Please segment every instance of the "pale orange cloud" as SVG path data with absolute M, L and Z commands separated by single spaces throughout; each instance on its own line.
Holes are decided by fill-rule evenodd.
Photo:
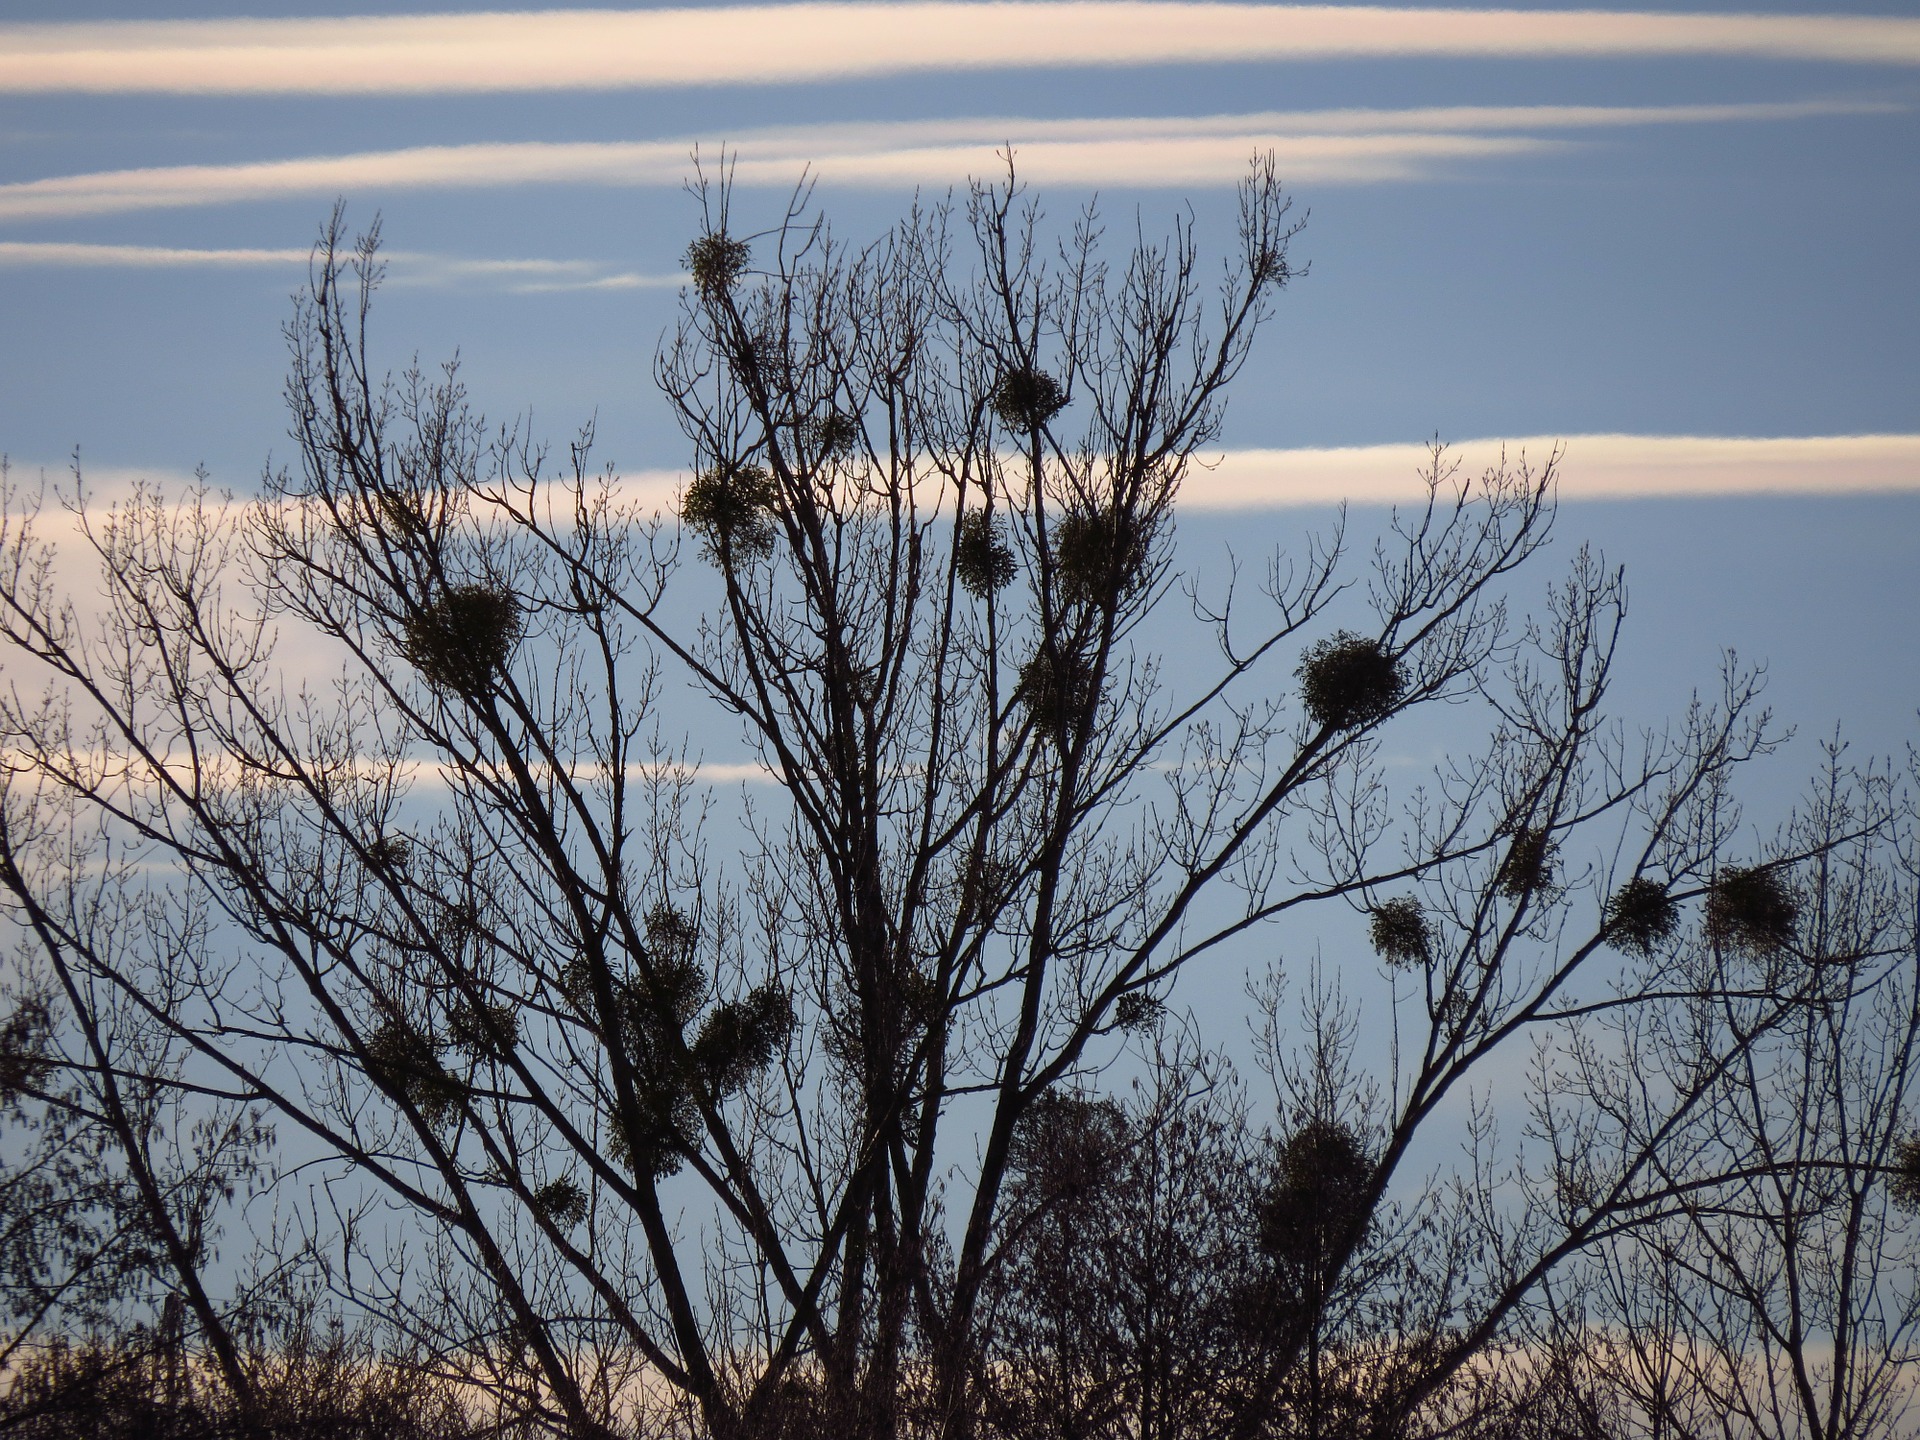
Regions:
M 1043 120 L 1015 117 L 826 124 L 765 129 L 710 139 L 710 151 L 729 139 L 738 182 L 791 185 L 806 168 L 832 183 L 886 187 L 944 186 L 1001 169 L 996 150 L 1010 142 L 1017 148 L 1022 174 L 1031 181 L 1111 187 L 1230 184 L 1244 175 L 1250 155 L 1270 150 L 1290 183 L 1373 183 L 1419 178 L 1446 164 L 1544 151 L 1557 143 L 1544 135 L 1627 126 L 1801 119 L 1824 114 L 1883 112 L 1902 108 L 1878 102 L 1817 101 L 1770 104 L 1633 107 L 1555 106 L 1338 110 L 1182 117 Z M 223 165 L 174 166 L 65 176 L 0 185 L 0 222 L 394 189 L 512 186 L 547 183 L 614 185 L 679 184 L 690 171 L 691 138 L 657 141 L 468 144 Z
M 1597 434 L 1562 437 L 1523 437 L 1466 441 L 1449 448 L 1462 477 L 1473 477 L 1505 455 L 1512 462 L 1524 455 L 1536 468 L 1559 446 L 1563 448 L 1560 495 L 1572 501 L 1784 494 L 1831 495 L 1920 491 L 1920 434 L 1776 438 L 1667 436 Z M 1251 510 L 1337 503 L 1406 504 L 1424 494 L 1419 475 L 1430 459 L 1425 444 L 1391 444 L 1329 449 L 1246 449 L 1225 452 L 1216 467 L 1193 474 L 1181 494 L 1184 507 L 1197 510 Z
M 1900 66 L 1920 64 L 1920 20 L 1898 17 L 1448 9 L 1105 0 L 1022 3 L 911 3 L 803 4 L 622 11 L 555 11 L 348 18 L 35 24 L 0 27 L 0 92 L 133 91 L 184 93 L 433 93 L 647 87 L 802 81 L 917 71 L 1407 56 L 1588 57 L 1663 55 L 1734 55 Z

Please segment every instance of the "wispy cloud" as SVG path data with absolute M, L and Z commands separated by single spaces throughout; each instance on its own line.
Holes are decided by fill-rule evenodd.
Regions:
M 395 283 L 433 284 L 484 283 L 524 292 L 587 289 L 623 289 L 678 286 L 687 278 L 681 273 L 651 274 L 614 270 L 599 262 L 549 259 L 477 259 L 408 251 L 382 251 L 382 257 Z M 0 267 L 165 268 L 295 267 L 309 265 L 313 253 L 305 248 L 191 248 L 71 242 L 0 242 Z
M 1801 437 L 1713 437 L 1619 434 L 1482 438 L 1449 445 L 1448 457 L 1459 462 L 1459 477 L 1473 478 L 1502 458 L 1539 467 L 1557 447 L 1562 453 L 1559 494 L 1568 501 L 1644 500 L 1775 495 L 1831 496 L 1876 493 L 1920 493 L 1920 434 Z M 1355 447 L 1225 450 L 1189 472 L 1179 502 L 1188 512 L 1245 512 L 1336 504 L 1381 505 L 1417 503 L 1426 493 L 1420 475 L 1430 462 L 1429 448 L 1420 442 Z M 677 470 L 627 472 L 619 478 L 619 498 L 645 512 L 669 513 L 689 475 Z
M 1250 153 L 1270 150 L 1293 183 L 1375 183 L 1422 178 L 1449 163 L 1541 152 L 1557 143 L 1542 134 L 1638 125 L 1804 119 L 1816 115 L 1887 111 L 1901 107 L 1843 100 L 1775 104 L 1638 107 L 1558 106 L 1339 110 L 1180 117 L 1041 120 L 1013 117 L 813 125 L 751 131 L 731 138 L 740 183 L 792 184 L 806 165 L 830 182 L 872 186 L 943 185 L 997 170 L 995 151 L 1009 142 L 1018 148 L 1022 173 L 1033 181 L 1106 186 L 1182 186 L 1231 182 L 1243 174 Z M 190 165 L 80 174 L 0 185 L 0 220 L 24 220 L 379 190 L 552 184 L 677 185 L 688 173 L 692 139 L 658 141 L 470 144 L 223 165 Z
M 0 27 L 0 92 L 133 91 L 184 93 L 444 93 L 792 82 L 934 70 L 1145 65 L 1400 56 L 1578 57 L 1716 55 L 1905 66 L 1920 64 L 1920 20 L 1892 17 L 1399 8 L 1378 6 L 1167 3 L 1162 0 L 1041 0 L 1037 3 L 794 4 L 624 11 L 550 11 L 349 18 L 33 24 Z
M 1474 478 L 1505 456 L 1510 465 L 1524 459 L 1537 469 L 1558 448 L 1561 452 L 1559 494 L 1566 501 L 1648 500 L 1779 495 L 1831 496 L 1920 492 L 1920 434 L 1801 437 L 1715 437 L 1618 434 L 1477 438 L 1448 446 L 1448 460 L 1459 462 L 1458 477 Z M 1225 450 L 1189 471 L 1178 502 L 1186 512 L 1251 512 L 1333 504 L 1404 505 L 1422 500 L 1430 451 L 1424 443 L 1393 443 L 1358 447 Z M 616 482 L 616 499 L 643 514 L 671 514 L 691 474 L 678 469 L 624 471 Z M 568 508 L 556 491 L 557 514 Z
M 1563 447 L 1560 495 L 1574 501 L 1757 495 L 1836 495 L 1862 493 L 1920 492 L 1920 434 L 1770 438 L 1598 434 L 1465 441 L 1450 448 L 1463 476 L 1473 476 L 1505 454 L 1511 462 L 1524 456 L 1537 467 L 1558 446 Z M 1393 504 L 1415 500 L 1424 492 L 1418 476 L 1430 457 L 1425 444 L 1393 444 L 1349 448 L 1226 451 L 1216 466 L 1192 475 L 1182 492 L 1182 505 L 1193 510 L 1243 511 L 1338 503 Z

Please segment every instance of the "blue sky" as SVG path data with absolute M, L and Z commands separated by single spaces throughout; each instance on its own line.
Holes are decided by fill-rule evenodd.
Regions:
M 181 475 L 200 463 L 243 490 L 282 440 L 280 326 L 314 232 L 337 194 L 361 222 L 379 212 L 396 263 L 378 325 L 394 363 L 461 350 L 476 398 L 560 437 L 597 415 L 604 453 L 626 469 L 671 471 L 683 456 L 647 378 L 694 213 L 678 187 L 690 143 L 739 147 L 747 208 L 773 211 L 809 159 L 841 234 L 875 233 L 921 188 L 942 191 L 1011 139 L 1056 216 L 1098 194 L 1113 226 L 1158 229 L 1183 205 L 1224 239 L 1234 177 L 1252 146 L 1273 146 L 1311 220 L 1299 252 L 1311 260 L 1236 393 L 1224 441 L 1235 481 L 1189 519 L 1182 543 L 1283 542 L 1340 492 L 1370 502 L 1405 484 L 1407 446 L 1424 438 L 1570 437 L 1563 535 L 1602 540 L 1636 581 L 1634 711 L 1667 714 L 1725 643 L 1771 660 L 1780 710 L 1815 732 L 1842 721 L 1874 749 L 1905 742 L 1920 698 L 1912 641 L 1920 584 L 1920 33 L 1912 4 L 1858 0 L 1844 16 L 1752 0 L 1607 12 L 1149 4 L 588 8 L 497 17 L 374 3 L 140 5 L 8 0 L 0 30 L 0 449 L 30 471 L 80 449 L 101 476 Z M 1872 435 L 1892 440 L 1709 452 L 1674 448 L 1670 436 L 1824 440 Z M 306 20 L 421 14 L 418 24 Z M 1335 462 L 1327 447 L 1387 447 Z

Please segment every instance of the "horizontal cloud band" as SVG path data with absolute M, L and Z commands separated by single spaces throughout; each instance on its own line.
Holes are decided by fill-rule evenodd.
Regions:
M 0 92 L 156 92 L 206 94 L 495 92 L 793 82 L 935 70 L 1145 65 L 1411 56 L 1574 57 L 1716 55 L 1905 66 L 1920 64 L 1920 20 L 1892 17 L 1447 9 L 1104 0 L 1022 3 L 911 3 L 828 3 L 621 11 L 555 11 L 316 19 L 77 23 L 0 26 Z
M 1192 117 L 1043 120 L 1013 118 L 831 124 L 753 131 L 734 138 L 735 181 L 791 185 L 807 166 L 831 183 L 891 187 L 951 184 L 1001 169 L 995 149 L 1015 145 L 1023 177 L 1032 182 L 1122 187 L 1229 184 L 1244 175 L 1251 154 L 1271 151 L 1291 183 L 1373 183 L 1421 178 L 1447 162 L 1537 153 L 1559 142 L 1512 131 L 1562 131 L 1638 125 L 1799 119 L 1822 114 L 1880 113 L 1901 108 L 1887 103 L 1824 102 L 1644 107 L 1557 106 L 1342 110 Z M 692 139 L 662 141 L 468 144 L 224 165 L 175 166 L 66 176 L 0 185 L 0 220 L 22 220 L 392 189 L 511 186 L 540 183 L 619 185 L 679 184 L 689 172 Z
M 1505 456 L 1510 465 L 1524 458 L 1537 468 L 1557 447 L 1562 451 L 1560 495 L 1569 501 L 1755 496 L 1920 493 L 1920 433 L 1800 437 L 1717 437 L 1616 434 L 1471 439 L 1447 447 L 1463 478 L 1476 475 Z M 1393 443 L 1354 447 L 1226 450 L 1188 475 L 1179 503 L 1189 511 L 1253 511 L 1333 504 L 1404 504 L 1425 494 L 1419 474 L 1429 465 L 1430 449 L 1423 443 Z M 96 504 L 123 497 L 145 480 L 174 497 L 191 490 L 194 479 L 185 473 L 89 465 L 86 472 L 88 491 Z M 669 510 L 688 477 L 683 470 L 629 471 L 618 480 L 620 499 L 647 509 Z M 58 475 L 66 466 L 48 466 L 40 473 Z
M 1559 496 L 1569 502 L 1788 495 L 1831 496 L 1920 492 L 1920 434 L 1772 438 L 1594 434 L 1480 439 L 1449 445 L 1446 457 L 1460 479 L 1472 479 L 1504 458 L 1511 468 L 1523 459 L 1537 470 L 1557 448 L 1561 453 Z M 1421 501 L 1432 452 L 1424 443 L 1394 443 L 1359 447 L 1228 450 L 1188 472 L 1178 503 L 1185 512 L 1247 512 L 1327 505 L 1404 505 Z M 620 497 L 644 510 L 671 511 L 688 475 L 677 470 L 627 472 L 619 482 Z
M 1558 445 L 1564 451 L 1559 494 L 1570 501 L 1761 495 L 1831 495 L 1920 491 L 1920 434 L 1771 438 L 1595 434 L 1465 441 L 1449 447 L 1449 458 L 1460 462 L 1459 476 L 1471 478 L 1504 457 L 1540 466 Z M 1431 460 L 1428 447 L 1416 443 L 1328 449 L 1249 449 L 1226 452 L 1217 467 L 1192 474 L 1180 497 L 1186 509 L 1237 511 L 1339 503 L 1403 504 L 1423 494 L 1419 476 Z

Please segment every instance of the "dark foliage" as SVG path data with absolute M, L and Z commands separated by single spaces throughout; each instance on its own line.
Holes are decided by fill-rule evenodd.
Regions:
M 772 1061 L 792 1030 L 794 1015 L 791 998 L 785 988 L 770 984 L 753 989 L 744 999 L 717 1004 L 704 1019 L 691 1049 L 693 1064 L 712 1095 L 722 1096 L 736 1092 Z
M 1556 867 L 1556 846 L 1551 835 L 1543 829 L 1524 827 L 1514 833 L 1500 867 L 1498 885 L 1501 893 L 1515 900 L 1535 895 L 1552 886 Z
M 456 1389 L 420 1366 L 372 1357 L 340 1337 L 294 1337 L 248 1366 L 257 1391 L 246 1405 L 213 1381 L 176 1340 L 158 1341 L 148 1332 L 134 1332 L 113 1343 L 57 1343 L 15 1359 L 0 1406 L 0 1433 L 22 1440 L 475 1440 L 531 1434 L 519 1425 L 502 1426 L 468 1411 Z
M 1052 537 L 1054 562 L 1062 596 L 1070 603 L 1091 604 L 1110 603 L 1137 590 L 1147 579 L 1150 556 L 1149 538 L 1135 516 L 1116 509 L 1073 508 L 1058 518 Z
M 808 422 L 808 437 L 818 457 L 828 458 L 852 452 L 862 440 L 862 428 L 859 416 L 837 411 L 831 411 Z
M 1888 1182 L 1889 1195 L 1896 1204 L 1909 1211 L 1920 1212 L 1920 1135 L 1911 1135 L 1897 1143 Z
M 1088 663 L 1074 650 L 1051 651 L 1045 648 L 1036 652 L 1021 669 L 1017 693 L 1038 726 L 1064 748 L 1089 720 L 1099 697 Z
M 547 1219 L 564 1228 L 575 1225 L 585 1218 L 587 1210 L 587 1195 L 577 1183 L 566 1177 L 559 1177 L 544 1184 L 533 1192 L 532 1203 Z
M 1420 901 L 1410 896 L 1387 899 L 1372 910 L 1369 920 L 1369 937 L 1376 952 L 1391 965 L 1402 968 L 1423 965 L 1429 957 L 1431 942 L 1430 925 Z
M 961 585 L 976 597 L 983 598 L 1011 582 L 1017 570 L 1014 554 L 1004 540 L 999 526 L 986 512 L 975 509 L 961 518 L 955 537 L 954 568 Z
M 1609 942 L 1619 948 L 1644 956 L 1650 955 L 1659 944 L 1672 936 L 1679 923 L 1678 904 L 1663 885 L 1643 875 L 1629 880 L 1608 901 L 1606 909 L 1606 932 Z
M 394 1098 L 410 1102 L 428 1119 L 437 1122 L 447 1119 L 466 1097 L 466 1087 L 444 1067 L 441 1046 L 430 1037 L 403 1021 L 389 1021 L 376 1028 L 366 1041 L 366 1071 L 368 1078 Z
M 522 632 L 523 619 L 518 599 L 501 587 L 483 584 L 449 586 L 406 619 L 404 634 L 404 655 L 435 688 L 474 698 L 491 690 Z
M 379 869 L 391 872 L 404 872 L 411 858 L 413 845 L 406 837 L 391 833 L 376 837 L 367 847 L 368 862 Z
M 653 907 L 645 916 L 645 933 L 650 952 L 657 963 L 684 964 L 690 958 L 699 938 L 699 927 L 691 915 L 671 905 L 663 903 Z
M 1343 1248 L 1366 1229 L 1366 1192 L 1373 1168 L 1361 1139 L 1352 1129 L 1337 1122 L 1318 1120 L 1305 1123 L 1280 1148 L 1271 1183 L 1259 1216 L 1259 1245 L 1263 1252 L 1316 1286 L 1324 1283 L 1328 1267 L 1337 1262 Z
M 704 297 L 711 299 L 725 295 L 745 271 L 751 259 L 751 247 L 747 241 L 736 239 L 720 230 L 701 236 L 690 244 L 684 257 L 697 291 Z
M 512 1006 L 497 1002 L 463 1003 L 453 1006 L 448 1018 L 447 1029 L 448 1039 L 455 1048 L 475 1058 L 504 1060 L 510 1056 L 521 1040 L 518 1013 Z
M 38 1086 L 50 1067 L 48 1047 L 52 1031 L 51 1014 L 45 1002 L 36 997 L 28 997 L 17 1004 L 0 1024 L 0 1104 L 16 1100 L 27 1089 Z
M 1302 702 L 1314 723 L 1336 729 L 1350 729 L 1370 723 L 1389 713 L 1405 694 L 1407 680 L 1398 661 L 1383 651 L 1377 641 L 1342 630 L 1308 648 L 1296 673 L 1302 684 Z
M 1117 1028 L 1129 1030 L 1142 1030 L 1151 1029 L 1165 1013 L 1165 1004 L 1157 998 L 1143 992 L 1130 992 L 1121 996 L 1114 1006 L 1113 1023 Z
M 1009 428 L 1030 433 L 1038 431 L 1066 405 L 1067 397 L 1059 382 L 1045 371 L 1030 367 L 1017 367 L 1004 374 L 993 391 L 991 403 L 995 412 Z
M 701 471 L 689 485 L 682 498 L 681 520 L 703 538 L 708 556 L 718 562 L 734 557 L 764 558 L 772 554 L 777 532 L 772 508 L 778 496 L 774 481 L 762 467 L 750 465 L 720 465 Z
M 1010 1164 L 1029 1184 L 1037 1202 L 1045 1206 L 1089 1198 L 1109 1183 L 1125 1157 L 1131 1141 L 1126 1113 L 1113 1100 L 1069 1093 L 1042 1095 L 1022 1118 L 1015 1130 Z
M 1709 889 L 1704 910 L 1705 934 L 1716 946 L 1762 956 L 1787 948 L 1793 942 L 1800 906 L 1785 876 L 1777 869 L 1765 867 L 1732 867 L 1720 872 Z

